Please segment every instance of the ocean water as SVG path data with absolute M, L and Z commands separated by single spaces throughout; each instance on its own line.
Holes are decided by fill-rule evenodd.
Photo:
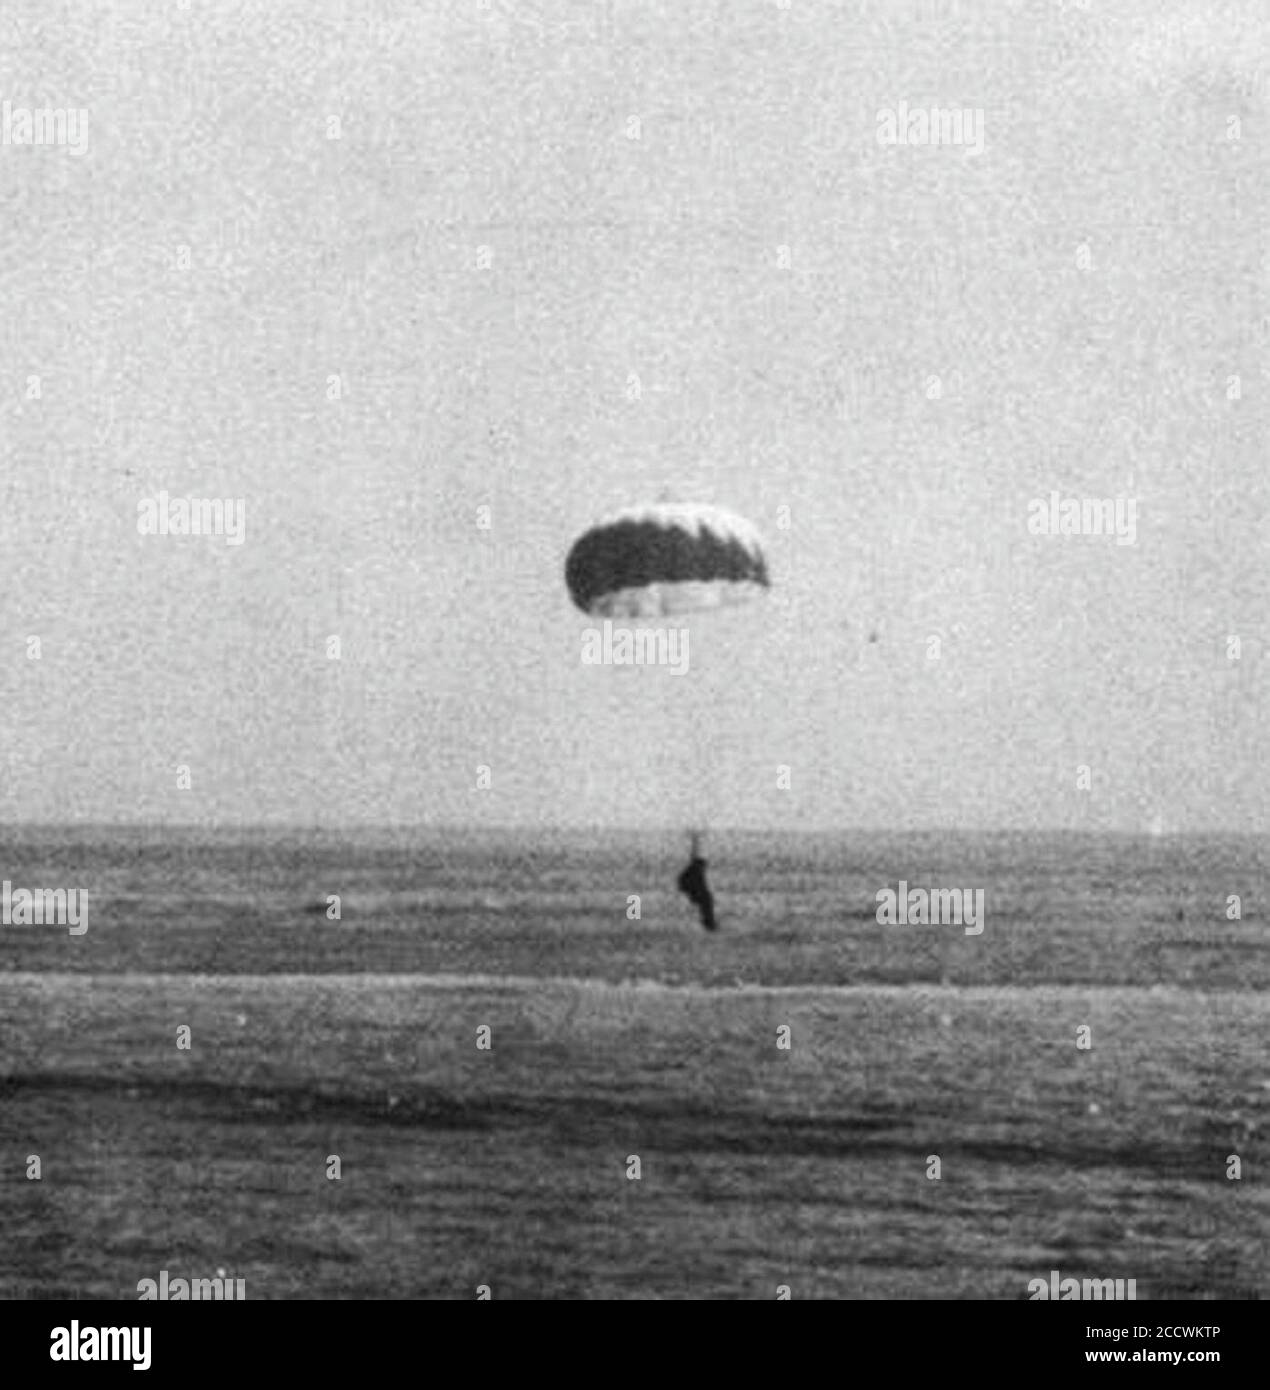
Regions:
M 1266 914 L 1270 852 L 1254 839 L 932 835 L 771 836 L 717 832 L 706 845 L 722 930 L 708 936 L 672 886 L 686 853 L 679 836 L 632 833 L 293 833 L 28 828 L 0 833 L 0 875 L 17 887 L 77 887 L 89 892 L 88 933 L 76 938 L 53 926 L 0 926 L 0 1150 L 13 1173 L 38 1153 L 42 1178 L 1 1183 L 0 1297 L 134 1297 L 138 1280 L 159 1275 L 246 1278 L 248 1298 L 472 1298 L 486 1284 L 495 1298 L 771 1298 L 786 1284 L 797 1298 L 1023 1298 L 1031 1277 L 1136 1278 L 1139 1300 L 1267 1295 L 1266 1113 L 1270 1095 Z M 875 894 L 899 884 L 984 890 L 985 930 L 972 938 L 957 926 L 879 926 Z M 326 895 L 340 895 L 341 920 L 327 920 Z
M 717 832 L 705 848 L 723 929 L 716 939 L 697 929 L 692 909 L 673 887 L 687 854 L 682 837 L 644 833 L 359 832 L 348 836 L 266 832 L 249 835 L 134 830 L 0 832 L 0 875 L 19 886 L 74 886 L 89 891 L 89 931 L 73 939 L 41 926 L 0 931 L 0 970 L 81 973 L 317 974 L 334 973 L 478 974 L 679 984 L 836 985 L 869 983 L 1167 985 L 1212 991 L 1265 989 L 1270 980 L 1266 903 L 1270 898 L 1270 846 L 1256 840 L 1056 836 L 895 835 L 781 836 Z M 904 881 L 913 886 L 983 889 L 987 928 L 976 938 L 954 928 L 877 925 L 877 894 Z M 341 897 L 338 923 L 325 915 L 330 893 Z M 1231 894 L 1241 898 L 1241 920 L 1226 916 Z M 627 916 L 630 897 L 639 896 L 639 920 Z

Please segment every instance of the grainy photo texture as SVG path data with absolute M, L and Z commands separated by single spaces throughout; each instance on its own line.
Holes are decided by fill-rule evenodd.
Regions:
M 5 1 L 0 35 L 0 1300 L 1221 1300 L 1266 1298 L 1267 896 L 1270 892 L 1269 13 L 1261 0 L 443 0 Z M 108 1344 L 68 1326 L 51 1359 L 94 1359 Z

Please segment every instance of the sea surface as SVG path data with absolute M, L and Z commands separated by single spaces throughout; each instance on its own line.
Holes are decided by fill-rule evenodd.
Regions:
M 133 1298 L 142 1278 L 245 1278 L 247 1298 L 472 1298 L 486 1285 L 494 1298 L 775 1298 L 783 1285 L 797 1298 L 1025 1298 L 1032 1277 L 1135 1278 L 1138 1298 L 1265 1298 L 1270 1291 L 1267 1108 L 1270 1104 L 1270 847 L 1251 838 L 715 833 L 705 846 L 722 929 L 707 935 L 673 886 L 687 853 L 682 837 L 647 832 L 329 831 L 12 828 L 0 831 L 0 876 L 16 887 L 86 889 L 88 932 L 0 924 L 0 1298 Z M 955 925 L 879 925 L 876 894 L 899 886 L 984 890 L 985 928 L 975 937 Z

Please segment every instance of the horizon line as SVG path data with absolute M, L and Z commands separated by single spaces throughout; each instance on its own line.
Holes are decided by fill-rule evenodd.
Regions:
M 559 834 L 592 834 L 687 835 L 694 827 L 678 824 L 653 823 L 455 822 L 389 822 L 355 821 L 317 824 L 294 820 L 172 821 L 74 819 L 70 820 L 0 820 L 0 833 L 17 830 L 147 830 L 159 832 L 207 832 L 211 833 L 281 831 L 321 834 L 377 833 L 520 834 L 536 832 Z M 1211 837 L 1262 838 L 1267 832 L 1251 829 L 1209 828 L 1180 828 L 1156 831 L 1123 827 L 1021 826 L 977 826 L 929 825 L 904 827 L 851 825 L 759 826 L 736 824 L 718 824 L 700 827 L 704 835 L 851 836 L 884 835 L 1056 835 L 1166 839 Z

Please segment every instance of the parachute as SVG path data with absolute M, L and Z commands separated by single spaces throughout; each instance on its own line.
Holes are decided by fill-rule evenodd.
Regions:
M 589 616 L 605 618 L 657 618 L 733 605 L 754 598 L 770 587 L 760 535 L 750 523 L 721 508 L 700 504 L 660 503 L 625 510 L 587 530 L 573 545 L 564 567 L 567 586 L 574 604 Z
M 724 613 L 767 593 L 770 585 L 762 538 L 752 523 L 722 508 L 704 504 L 661 502 L 623 510 L 589 528 L 574 543 L 565 562 L 565 582 L 574 605 L 591 618 L 652 620 L 692 615 L 694 660 L 690 671 L 640 683 L 632 710 L 632 732 L 651 741 L 641 775 L 655 780 L 661 805 L 689 825 L 704 826 L 714 820 L 720 798 L 719 779 L 729 764 L 749 759 L 746 750 L 732 747 L 741 718 L 735 702 L 747 700 L 743 671 L 745 653 L 754 649 L 754 624 Z M 715 929 L 713 904 L 694 836 L 692 861 L 677 884 L 698 908 L 707 930 Z

